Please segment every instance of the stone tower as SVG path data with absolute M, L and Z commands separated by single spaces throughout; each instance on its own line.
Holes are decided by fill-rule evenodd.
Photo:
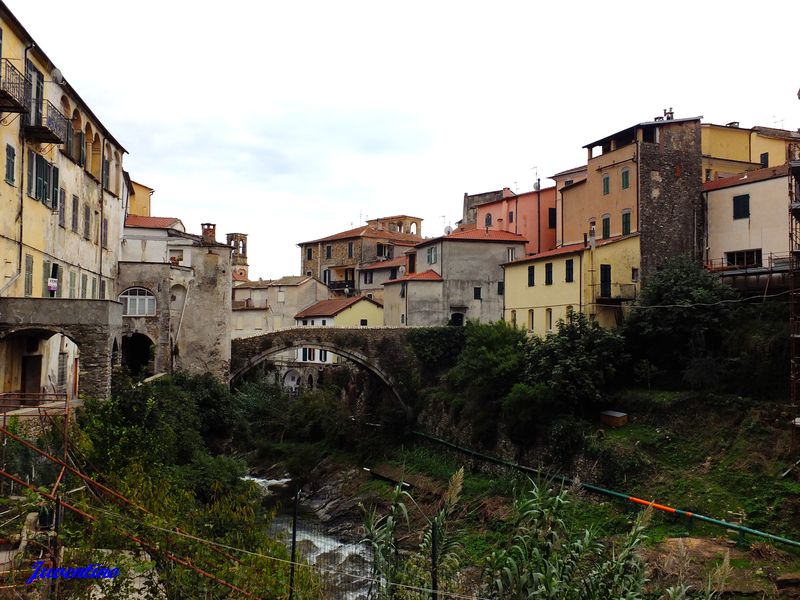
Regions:
M 247 234 L 239 233 L 227 233 L 227 244 L 233 247 L 231 263 L 233 274 L 244 279 L 248 279 L 247 244 Z

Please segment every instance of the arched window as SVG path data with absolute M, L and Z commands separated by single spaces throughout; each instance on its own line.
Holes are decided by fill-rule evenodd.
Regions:
M 134 287 L 126 290 L 118 297 L 123 306 L 123 316 L 155 316 L 156 312 L 156 298 L 150 291 L 144 288 Z
M 492 217 L 491 213 L 487 213 L 485 217 L 485 227 L 491 227 L 492 225 Z

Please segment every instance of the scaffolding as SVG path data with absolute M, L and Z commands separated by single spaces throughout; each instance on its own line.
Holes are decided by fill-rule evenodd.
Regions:
M 791 256 L 789 280 L 790 300 L 789 332 L 790 336 L 790 398 L 794 416 L 791 423 L 792 431 L 792 452 L 796 454 L 800 449 L 800 144 L 790 144 L 788 151 L 789 174 L 788 181 L 789 211 L 790 215 L 789 224 L 789 239 Z

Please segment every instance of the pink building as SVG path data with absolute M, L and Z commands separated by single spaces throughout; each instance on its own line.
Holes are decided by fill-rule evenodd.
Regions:
M 529 240 L 525 247 L 525 254 L 535 254 L 553 249 L 556 245 L 556 189 L 555 186 L 505 197 L 477 206 L 476 227 L 505 231 L 518 234 Z

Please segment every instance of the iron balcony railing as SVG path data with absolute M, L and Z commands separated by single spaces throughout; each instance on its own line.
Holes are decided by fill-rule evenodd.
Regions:
M 25 135 L 27 139 L 37 142 L 54 143 L 65 143 L 67 136 L 67 130 L 70 125 L 68 119 L 48 100 L 43 100 L 41 104 L 41 110 L 36 109 L 26 115 L 25 124 Z
M 606 300 L 631 301 L 636 299 L 637 295 L 637 287 L 635 283 L 601 282 L 598 298 L 599 301 Z
M 21 71 L 20 72 L 8 58 L 0 59 L 0 109 L 4 112 L 26 112 L 28 109 L 27 102 L 30 96 L 30 84 Z
M 755 254 L 751 260 L 747 260 L 740 262 L 729 262 L 727 258 L 708 259 L 705 264 L 706 269 L 713 272 L 722 272 L 732 270 L 754 269 L 777 270 L 788 270 L 791 259 L 791 252 L 785 252 L 783 253 L 769 253 L 760 257 Z
M 65 393 L 35 393 L 13 392 L 0 393 L 0 412 L 5 412 L 21 408 L 38 407 L 47 404 L 59 402 L 66 402 L 69 396 Z
M 347 288 L 354 290 L 355 288 L 355 284 L 354 280 L 340 280 L 338 281 L 331 281 L 327 283 L 328 287 L 332 290 L 339 290 Z

